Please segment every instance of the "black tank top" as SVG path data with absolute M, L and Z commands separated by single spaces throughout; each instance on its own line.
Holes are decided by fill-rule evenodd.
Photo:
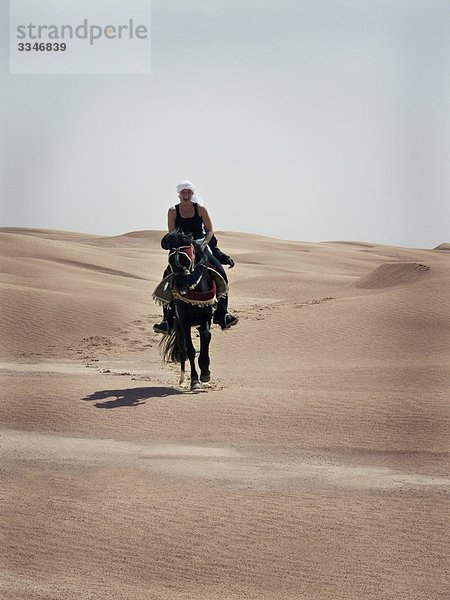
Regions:
M 198 206 L 195 202 L 193 203 L 194 209 L 194 216 L 189 218 L 183 218 L 180 214 L 179 209 L 179 205 L 175 206 L 176 211 L 176 215 L 175 224 L 177 228 L 181 228 L 186 232 L 192 233 L 194 239 L 199 239 L 205 237 L 205 232 L 203 222 L 201 217 L 198 212 Z

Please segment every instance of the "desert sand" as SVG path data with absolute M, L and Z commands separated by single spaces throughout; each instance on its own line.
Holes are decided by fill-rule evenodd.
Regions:
M 238 233 L 218 233 L 220 246 L 237 261 L 230 272 L 230 308 L 240 316 L 239 325 L 225 332 L 213 327 L 211 384 L 196 395 L 178 386 L 178 367 L 162 363 L 152 325 L 161 314 L 151 295 L 168 260 L 158 244 L 163 232 L 143 231 L 107 237 L 48 230 L 0 229 L 1 260 L 0 545 L 0 596 L 3 600 L 168 599 L 434 600 L 447 597 L 448 421 L 450 338 L 450 245 L 445 243 L 434 249 L 413 249 L 358 242 L 300 243 Z

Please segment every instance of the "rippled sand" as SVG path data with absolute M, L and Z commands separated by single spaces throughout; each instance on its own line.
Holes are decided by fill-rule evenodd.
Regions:
M 231 308 L 241 316 L 239 324 L 227 333 L 213 327 L 211 383 L 196 394 L 178 386 L 178 368 L 162 364 L 152 326 L 160 314 L 150 298 L 167 261 L 159 245 L 160 232 L 134 232 L 113 238 L 45 230 L 1 229 L 0 444 L 0 598 L 11 599 L 178 599 L 433 600 L 447 597 L 448 419 L 450 336 L 450 246 L 444 243 L 432 251 L 354 242 L 297 243 L 243 234 L 219 233 L 220 246 L 237 261 L 230 274 Z

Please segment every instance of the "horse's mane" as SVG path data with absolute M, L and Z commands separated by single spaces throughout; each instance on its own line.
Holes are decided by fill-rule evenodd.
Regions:
M 183 231 L 185 230 L 178 228 L 177 229 L 165 235 L 162 240 L 161 244 L 163 248 L 167 250 L 173 248 L 177 248 L 185 246 L 189 246 L 193 241 L 193 237 L 192 233 Z

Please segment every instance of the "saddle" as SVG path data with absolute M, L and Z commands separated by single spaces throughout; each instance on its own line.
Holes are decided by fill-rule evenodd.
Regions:
M 211 264 L 205 261 L 202 265 L 202 257 L 197 264 L 209 274 L 211 281 L 211 288 L 207 291 L 201 292 L 193 290 L 182 292 L 176 288 L 175 279 L 174 267 L 180 267 L 187 271 L 193 268 L 196 261 L 196 254 L 193 244 L 178 248 L 169 251 L 169 262 L 172 272 L 160 282 L 153 292 L 153 300 L 159 304 L 166 305 L 176 299 L 195 305 L 211 305 L 216 304 L 217 300 L 228 294 L 228 285 L 221 275 Z M 176 259 L 178 264 L 173 264 Z

